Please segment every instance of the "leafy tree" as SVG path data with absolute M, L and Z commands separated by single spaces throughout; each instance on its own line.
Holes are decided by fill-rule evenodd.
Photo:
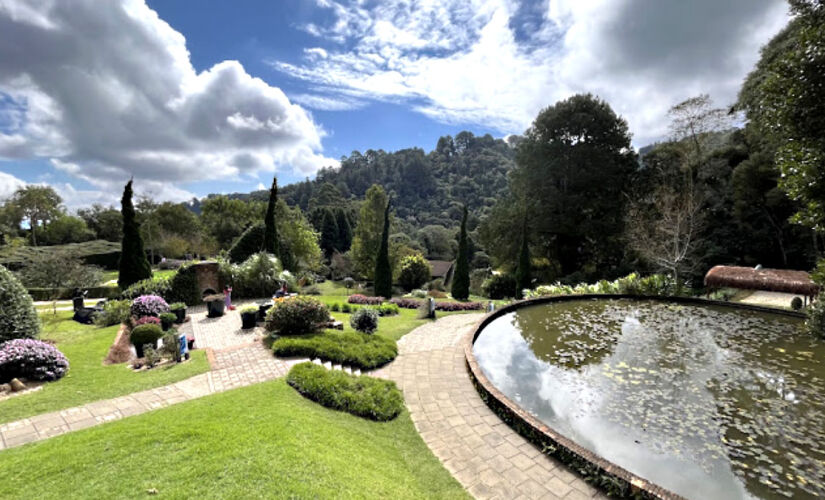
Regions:
M 405 257 L 401 260 L 398 281 L 402 288 L 408 291 L 419 288 L 429 281 L 432 275 L 432 270 L 427 260 L 421 254 L 417 253 Z
M 456 267 L 454 273 L 452 284 L 451 293 L 453 297 L 458 300 L 466 300 L 469 296 L 470 291 L 469 289 L 470 285 L 469 264 L 470 254 L 468 246 L 467 227 L 467 221 L 468 213 L 466 205 L 463 211 L 463 215 L 459 235 L 458 254 L 456 260 Z
M 392 270 L 389 253 L 389 247 L 390 207 L 388 202 L 385 209 L 383 220 L 383 229 L 378 253 L 376 259 L 374 291 L 376 296 L 389 298 L 392 297 Z
M 54 219 L 43 229 L 40 239 L 40 243 L 44 245 L 58 245 L 88 241 L 95 239 L 95 234 L 87 226 L 84 220 L 78 217 L 67 215 L 60 215 Z
M 436 260 L 452 260 L 456 254 L 458 249 L 457 244 L 456 232 L 441 225 L 427 225 L 419 230 L 417 234 L 418 240 L 422 243 L 426 250 L 427 257 Z
M 93 204 L 90 208 L 78 210 L 78 214 L 86 223 L 87 227 L 93 231 L 96 239 L 116 242 L 122 240 L 122 217 L 120 212 L 113 207 L 105 207 L 100 204 Z
M 531 288 L 531 265 L 528 242 L 528 235 L 526 223 L 523 223 L 521 243 L 518 263 L 515 274 L 516 284 L 516 298 L 519 299 L 523 298 L 523 290 Z
M 42 224 L 44 224 L 53 219 L 62 213 L 60 206 L 62 200 L 58 194 L 49 186 L 27 185 L 16 190 L 10 201 L 19 211 L 23 218 L 29 222 L 31 232 L 32 242 L 34 246 L 38 246 L 37 235 L 37 228 Z
M 264 245 L 263 244 L 264 251 L 280 258 L 280 251 L 278 241 L 277 227 L 275 219 L 276 206 L 278 201 L 277 184 L 277 177 L 273 177 L 273 181 L 270 190 L 269 199 L 264 221 L 265 222 Z
M 124 290 L 134 283 L 152 277 L 152 271 L 145 252 L 139 225 L 136 220 L 136 216 L 132 201 L 132 179 L 125 186 L 121 203 L 122 207 L 121 211 L 123 223 L 123 236 L 119 270 L 118 285 Z
M 383 188 L 374 184 L 366 193 L 366 198 L 361 206 L 359 220 L 354 233 L 351 251 L 352 260 L 356 271 L 362 276 L 368 279 L 373 278 L 380 247 L 385 214 L 389 199 Z
M 94 266 L 83 265 L 81 261 L 64 252 L 46 252 L 33 254 L 29 264 L 20 273 L 21 280 L 27 287 L 50 289 L 53 303 L 53 313 L 56 314 L 56 302 L 61 293 L 61 289 L 81 289 L 97 286 L 101 283 L 103 274 L 101 270 Z
M 799 206 L 792 220 L 821 232 L 825 231 L 825 164 L 825 53 L 825 4 L 818 0 L 790 0 L 791 9 L 794 19 L 787 29 L 778 35 L 763 52 L 762 58 L 754 73 L 749 76 L 740 99 L 749 120 L 763 133 L 774 137 L 778 143 L 775 159 L 782 174 L 779 185 Z
M 265 213 L 266 205 L 259 201 L 251 200 L 232 199 L 225 195 L 209 196 L 200 205 L 201 215 L 200 220 L 207 233 L 214 238 L 222 248 L 226 248 L 247 228 L 263 218 Z

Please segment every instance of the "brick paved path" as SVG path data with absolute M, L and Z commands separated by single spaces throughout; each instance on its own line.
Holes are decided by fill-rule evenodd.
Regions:
M 212 371 L 192 377 L 174 384 L 127 395 L 121 397 L 89 403 L 82 406 L 44 414 L 0 425 L 0 450 L 32 442 L 179 403 L 212 394 L 285 376 L 291 366 L 306 359 L 285 360 L 276 358 L 258 340 L 262 332 L 244 333 L 240 328 L 240 318 L 238 312 L 231 312 L 218 319 L 205 318 L 205 307 L 189 308 L 191 320 L 180 327 L 181 333 L 194 333 L 198 348 L 208 348 Z
M 560 463 L 546 456 L 505 424 L 483 402 L 470 381 L 460 341 L 462 336 L 482 317 L 478 314 L 459 314 L 445 317 L 434 323 L 417 328 L 399 341 L 399 357 L 387 367 L 372 374 L 395 380 L 402 389 L 415 426 L 428 446 L 457 480 L 477 498 L 586 499 L 601 496 L 597 491 Z

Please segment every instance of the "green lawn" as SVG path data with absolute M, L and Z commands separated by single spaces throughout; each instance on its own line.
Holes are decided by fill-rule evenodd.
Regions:
M 406 410 L 392 422 L 377 423 L 325 408 L 301 397 L 281 379 L 223 393 L 33 444 L 0 452 L 0 470 L 7 471 L 0 483 L 0 499 L 127 498 L 148 497 L 147 490 L 156 489 L 158 498 L 468 498 L 467 494 L 434 457 L 415 430 Z
M 103 272 L 103 276 L 101 281 L 101 285 L 106 285 L 113 281 L 116 285 L 119 275 L 119 271 L 115 270 L 109 270 Z M 165 270 L 153 269 L 153 278 L 165 278 L 172 277 L 176 272 L 176 270 Z
M 137 373 L 131 371 L 124 364 L 105 366 L 102 363 L 118 331 L 118 326 L 102 328 L 77 323 L 71 320 L 72 312 L 58 312 L 56 316 L 49 312 L 41 315 L 43 326 L 41 338 L 55 341 L 58 347 L 69 359 L 70 369 L 67 375 L 59 381 L 45 384 L 40 390 L 0 402 L 0 423 L 71 407 L 98 400 L 111 398 L 176 382 L 210 370 L 204 351 L 193 351 L 191 360 L 185 363 Z

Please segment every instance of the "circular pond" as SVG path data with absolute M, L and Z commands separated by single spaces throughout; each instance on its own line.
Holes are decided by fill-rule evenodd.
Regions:
M 825 344 L 805 334 L 797 317 L 723 306 L 627 299 L 588 299 L 530 305 L 505 313 L 489 322 L 477 336 L 472 349 L 478 367 L 497 390 L 551 429 L 600 457 L 677 494 L 693 499 L 798 498 L 825 496 Z

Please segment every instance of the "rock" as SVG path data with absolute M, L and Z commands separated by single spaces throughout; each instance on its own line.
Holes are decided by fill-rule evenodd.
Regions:
M 0 393 L 11 392 L 11 388 L 10 384 L 0 384 Z
M 11 392 L 18 392 L 26 389 L 26 386 L 19 379 L 15 378 L 10 381 Z

